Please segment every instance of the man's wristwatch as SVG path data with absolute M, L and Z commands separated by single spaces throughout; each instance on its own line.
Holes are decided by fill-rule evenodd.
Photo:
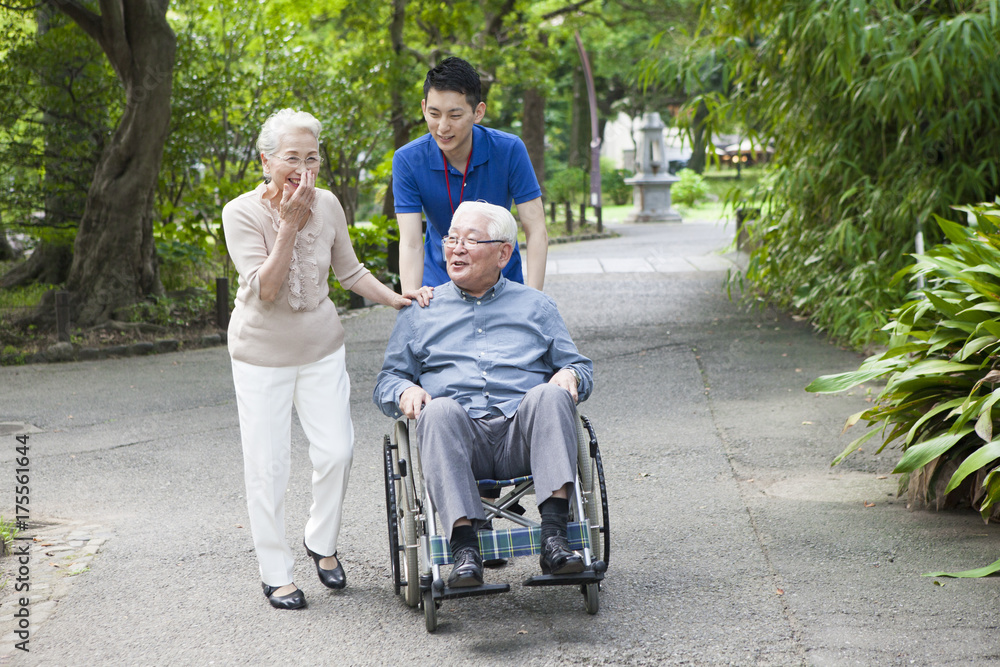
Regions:
M 572 373 L 576 380 L 578 387 L 582 382 L 582 377 L 578 371 L 572 366 L 565 367 L 565 369 Z

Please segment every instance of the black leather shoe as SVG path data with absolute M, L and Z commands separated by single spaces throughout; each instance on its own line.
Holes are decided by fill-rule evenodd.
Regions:
M 297 589 L 291 593 L 283 596 L 277 596 L 273 593 L 281 587 L 271 587 L 262 581 L 263 593 L 273 608 L 287 610 L 305 608 L 307 605 L 304 594 L 301 589 Z
M 566 574 L 579 573 L 584 570 L 584 564 L 581 556 L 570 549 L 566 537 L 556 535 L 546 538 L 543 542 L 540 558 L 540 564 L 543 574 Z
M 462 547 L 454 555 L 454 564 L 447 581 L 447 587 L 454 588 L 478 586 L 483 584 L 483 562 L 479 550 L 474 547 Z
M 316 567 L 319 579 L 324 586 L 333 589 L 342 589 L 346 587 L 346 574 L 338 557 L 337 560 L 337 566 L 332 569 L 323 569 L 320 565 L 320 561 L 328 556 L 324 556 L 314 553 L 303 541 L 303 545 L 308 555 L 314 560 Z M 337 557 L 336 551 L 332 556 Z

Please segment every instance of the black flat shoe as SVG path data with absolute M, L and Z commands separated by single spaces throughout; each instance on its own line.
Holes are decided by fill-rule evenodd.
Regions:
M 584 570 L 584 564 L 581 556 L 570 549 L 566 537 L 555 535 L 544 540 L 540 557 L 540 566 L 543 574 L 553 574 L 557 575 L 579 573 Z
M 314 553 L 303 541 L 303 545 L 308 555 L 314 560 L 316 567 L 319 579 L 324 586 L 333 589 L 342 589 L 346 587 L 346 574 L 338 557 L 337 559 L 337 566 L 332 569 L 323 569 L 320 565 L 320 561 L 328 556 L 324 556 Z M 336 551 L 332 556 L 337 557 Z
M 287 610 L 305 608 L 307 605 L 304 594 L 301 589 L 297 589 L 291 593 L 283 596 L 277 596 L 273 593 L 281 587 L 272 587 L 262 582 L 263 593 L 273 608 Z
M 481 555 L 476 547 L 462 547 L 454 555 L 454 565 L 447 581 L 447 587 L 452 588 L 479 586 L 483 584 L 483 564 Z

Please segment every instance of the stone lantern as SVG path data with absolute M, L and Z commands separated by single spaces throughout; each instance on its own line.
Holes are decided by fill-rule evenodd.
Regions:
M 666 154 L 663 137 L 664 127 L 659 112 L 648 112 L 643 115 L 635 161 L 635 176 L 624 181 L 633 186 L 634 210 L 625 218 L 625 222 L 681 222 L 682 217 L 671 207 L 670 186 L 679 179 L 669 173 L 665 159 Z

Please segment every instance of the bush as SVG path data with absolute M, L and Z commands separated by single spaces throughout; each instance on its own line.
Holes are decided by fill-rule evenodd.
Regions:
M 691 207 L 707 197 L 708 191 L 708 185 L 703 177 L 692 169 L 681 169 L 677 175 L 681 180 L 674 183 L 671 189 L 671 195 L 672 201 L 678 204 Z
M 389 270 L 388 263 L 388 249 L 390 244 L 398 242 L 399 237 L 395 222 L 384 215 L 380 214 L 372 217 L 368 224 L 358 224 L 348 227 L 351 241 L 358 259 L 364 264 L 379 281 L 390 285 L 398 283 L 398 274 Z M 341 287 L 332 272 L 328 280 L 331 288 L 331 298 L 337 306 L 346 307 L 352 303 L 352 292 Z M 355 298 L 354 303 L 358 302 Z
M 606 200 L 604 204 L 623 205 L 627 204 L 632 200 L 633 192 L 633 187 L 625 183 L 624 179 L 633 176 L 632 172 L 624 169 L 616 169 L 608 158 L 601 158 L 601 177 L 602 197 Z
M 888 351 L 870 356 L 857 371 L 820 377 L 807 386 L 808 392 L 831 393 L 884 377 L 887 381 L 874 406 L 848 418 L 847 427 L 863 420 L 875 427 L 855 440 L 833 461 L 835 465 L 878 433 L 886 433 L 882 448 L 898 440 L 903 453 L 893 472 L 904 475 L 902 486 L 908 487 L 911 499 L 942 507 L 964 501 L 975 505 L 985 519 L 1000 517 L 1000 429 L 996 428 L 1000 412 L 993 409 L 1000 399 L 1000 369 L 1000 321 L 1000 205 L 992 204 L 964 209 L 975 213 L 975 222 L 968 227 L 938 218 L 938 223 L 951 244 L 938 245 L 897 274 L 895 281 L 908 277 L 925 281 L 927 286 L 909 293 L 908 301 L 894 311 L 885 329 L 890 336 Z
M 204 283 L 207 279 L 202 275 L 210 265 L 208 254 L 203 246 L 188 242 L 174 240 L 158 240 L 156 244 L 160 278 L 164 289 L 169 291 L 183 289 L 193 283 Z
M 768 168 L 774 180 L 746 206 L 760 209 L 760 219 L 747 227 L 751 257 L 743 277 L 758 295 L 780 309 L 793 304 L 828 335 L 857 347 L 885 343 L 881 331 L 859 315 L 886 312 L 899 305 L 904 294 L 881 277 L 908 264 L 918 221 L 950 216 L 949 206 L 990 200 L 1000 189 L 1000 133 L 996 133 L 1000 72 L 994 55 L 1000 50 L 1000 23 L 995 2 L 937 2 L 921 3 L 790 0 L 782 2 L 738 3 L 743 10 L 713 13 L 710 34 L 698 39 L 698 49 L 718 48 L 726 71 L 720 77 L 739 95 L 724 96 L 715 91 L 693 99 L 688 106 L 706 105 L 711 119 L 750 118 L 762 137 L 774 138 L 776 150 Z M 936 228 L 928 231 L 930 242 L 939 240 Z M 766 35 L 766 39 L 745 39 L 748 34 Z
M 585 201 L 589 190 L 589 180 L 587 174 L 582 168 L 563 168 L 552 172 L 545 181 L 545 196 L 547 201 L 561 204 L 567 202 L 571 204 L 577 204 Z

